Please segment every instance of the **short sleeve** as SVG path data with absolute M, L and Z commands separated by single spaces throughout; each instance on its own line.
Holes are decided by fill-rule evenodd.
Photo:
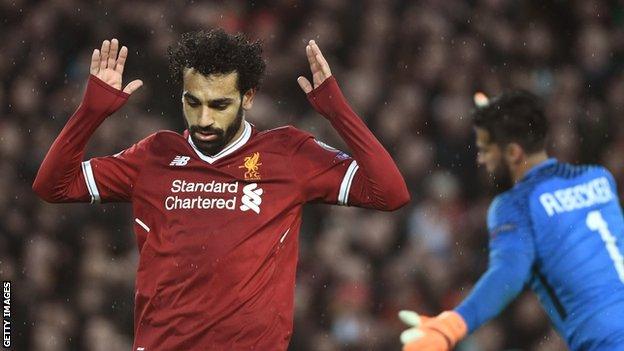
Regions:
M 153 135 L 142 140 L 128 148 L 114 155 L 102 157 L 98 157 L 82 162 L 82 169 L 88 191 L 91 197 L 91 203 L 110 202 L 129 202 L 131 199 L 134 185 L 142 166 L 145 162 Z
M 356 161 L 345 153 L 309 136 L 299 143 L 292 157 L 292 166 L 295 171 L 300 183 L 304 198 L 306 202 L 321 202 L 333 204 L 345 205 L 349 205 L 349 193 L 355 176 L 359 168 Z

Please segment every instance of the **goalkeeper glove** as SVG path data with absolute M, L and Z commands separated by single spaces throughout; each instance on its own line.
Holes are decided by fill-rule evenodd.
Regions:
M 399 312 L 399 318 L 405 323 L 412 327 L 403 331 L 400 337 L 404 346 L 402 351 L 443 351 L 452 350 L 456 343 L 466 335 L 467 331 L 467 326 L 463 318 L 457 312 L 451 311 L 446 311 L 435 317 L 420 316 L 416 312 L 403 310 Z

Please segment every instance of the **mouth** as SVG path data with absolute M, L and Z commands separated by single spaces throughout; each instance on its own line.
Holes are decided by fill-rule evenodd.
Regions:
M 218 137 L 218 135 L 214 133 L 195 132 L 194 134 L 197 139 L 203 142 L 207 142 L 216 140 Z

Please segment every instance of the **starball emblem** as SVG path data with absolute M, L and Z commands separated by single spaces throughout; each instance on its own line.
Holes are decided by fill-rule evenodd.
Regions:
M 244 164 L 238 168 L 246 168 L 244 175 L 245 180 L 257 180 L 261 179 L 259 171 L 259 166 L 263 164 L 260 161 L 260 155 L 258 152 L 254 152 L 251 156 L 244 157 Z

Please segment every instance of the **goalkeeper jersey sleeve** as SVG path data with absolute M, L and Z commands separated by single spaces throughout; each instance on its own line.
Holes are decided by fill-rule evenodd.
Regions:
M 488 228 L 490 235 L 489 248 L 490 252 L 488 269 L 482 276 L 470 294 L 456 309 L 467 323 L 469 333 L 477 329 L 483 324 L 500 313 L 521 291 L 531 276 L 531 268 L 535 256 L 533 239 L 529 218 L 520 197 L 514 197 L 507 193 L 496 198 L 491 205 L 488 214 Z

